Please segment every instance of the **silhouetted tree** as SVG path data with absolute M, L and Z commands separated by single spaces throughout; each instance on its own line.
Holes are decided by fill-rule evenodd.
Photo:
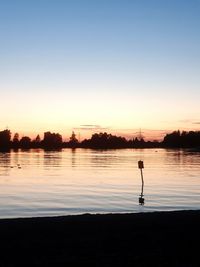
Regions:
M 41 147 L 41 139 L 39 135 L 35 136 L 37 137 L 32 141 L 32 147 L 37 148 Z
M 15 133 L 13 139 L 12 144 L 13 142 L 13 147 L 16 148 L 20 147 L 19 146 L 19 134 L 17 133 Z
M 72 136 L 71 134 L 70 140 L 68 144 L 69 146 L 73 148 L 76 147 L 77 147 L 78 143 L 79 143 L 77 138 L 76 137 L 76 133 L 75 135 L 74 131 L 72 131 Z
M 41 141 L 40 135 L 37 135 L 35 141 L 36 143 L 40 143 Z
M 141 148 L 150 147 L 150 143 L 149 142 L 147 147 L 147 141 L 146 143 L 142 137 L 138 139 L 137 136 L 134 140 L 133 138 L 133 147 L 136 148 Z
M 171 133 L 166 135 L 163 140 L 163 146 L 168 147 L 200 147 L 200 131 L 188 131 L 190 132 L 183 131 L 182 133 L 179 131 L 175 131 Z
M 164 138 L 163 142 L 164 146 L 171 147 L 180 147 L 181 145 L 181 135 L 179 130 L 166 135 Z
M 30 148 L 31 146 L 31 139 L 27 136 L 25 136 L 21 138 L 19 144 L 21 148 Z
M 57 133 L 45 132 L 44 134 L 44 138 L 42 142 L 43 146 L 46 148 L 55 148 L 62 147 L 62 137 L 61 135 Z
M 123 137 L 118 137 L 105 132 L 103 133 L 96 133 L 92 135 L 91 139 L 87 140 L 87 139 L 82 142 L 82 146 L 84 147 L 99 148 L 105 149 L 110 148 L 123 148 L 128 147 L 128 143 L 126 139 Z
M 6 129 L 7 130 L 0 131 L 0 149 L 9 148 L 11 144 L 11 134 L 10 130 Z

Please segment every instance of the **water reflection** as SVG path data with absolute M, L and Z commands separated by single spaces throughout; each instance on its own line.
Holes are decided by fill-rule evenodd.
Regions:
M 196 154 L 181 150 L 172 150 L 158 149 L 156 154 L 154 149 L 149 149 L 137 150 L 129 149 L 100 151 L 87 149 L 65 149 L 57 151 L 46 151 L 37 149 L 26 151 L 19 150 L 8 153 L 0 153 L 0 204 L 0 217 L 38 216 L 71 214 L 89 212 L 134 212 L 163 210 L 186 209 L 199 209 L 200 198 L 199 194 L 200 188 L 199 172 L 200 160 L 200 154 Z M 142 158 L 145 163 L 145 189 L 139 173 L 137 163 Z M 17 164 L 23 167 L 20 171 L 17 167 Z M 145 192 L 145 202 L 144 199 L 144 190 Z M 139 206 L 138 203 L 138 194 L 139 196 Z
M 179 170 L 186 167 L 185 166 L 193 167 L 193 165 L 195 165 L 198 159 L 199 157 L 200 159 L 200 154 L 196 153 L 190 153 L 189 151 L 181 149 L 166 149 L 164 152 L 165 156 L 164 154 L 162 158 L 163 159 L 163 163 L 164 165 L 167 164 L 171 166 L 171 168 L 175 168 L 178 170 Z
M 141 193 L 139 197 L 139 203 L 140 205 L 144 205 L 145 204 L 144 200 L 145 202 L 144 195 L 144 183 L 142 183 L 141 188 Z
M 16 149 L 12 151 L 15 153 L 11 153 L 12 157 L 12 167 L 14 167 L 19 166 L 17 165 L 21 163 L 19 163 L 20 161 L 20 151 L 22 150 Z
M 11 167 L 11 158 L 10 153 L 6 152 L 0 152 L 0 176 L 8 176 L 10 175 Z
M 71 151 L 72 154 L 71 159 L 71 164 L 72 168 L 76 167 L 76 148 L 72 148 Z
M 56 151 L 55 150 L 53 151 L 45 150 L 44 152 L 43 159 L 44 169 L 48 170 L 53 169 L 55 168 L 53 167 L 60 167 L 62 162 L 62 150 Z
M 91 166 L 95 168 L 95 167 L 106 168 L 109 166 L 108 161 L 108 160 L 112 160 L 110 159 L 109 158 L 102 150 L 102 152 L 98 152 L 94 154 L 91 158 Z

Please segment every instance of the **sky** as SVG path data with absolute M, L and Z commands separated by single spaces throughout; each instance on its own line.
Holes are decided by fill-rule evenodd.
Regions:
M 13 133 L 18 132 L 22 135 L 34 136 L 48 130 L 61 133 L 66 139 L 74 129 L 83 138 L 92 133 L 103 131 L 129 136 L 136 135 L 140 128 L 146 138 L 157 139 L 167 132 L 173 130 L 200 130 L 200 109 L 199 105 L 200 89 L 200 0 L 28 0 L 0 0 L 0 129 L 9 128 Z

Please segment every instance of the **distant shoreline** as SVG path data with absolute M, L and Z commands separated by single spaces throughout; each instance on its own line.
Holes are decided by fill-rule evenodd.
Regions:
M 11 131 L 7 129 L 0 132 L 0 150 L 11 149 L 17 149 L 21 148 L 23 149 L 40 148 L 47 149 L 76 148 L 106 149 L 134 148 L 194 148 L 200 150 L 200 131 L 190 131 L 188 132 L 184 131 L 180 132 L 179 130 L 165 135 L 162 141 L 145 141 L 140 132 L 140 137 L 134 137 L 128 140 L 125 137 L 113 135 L 106 132 L 102 132 L 93 134 L 90 139 L 85 139 L 81 141 L 76 138 L 76 135 L 73 131 L 71 136 L 68 141 L 63 141 L 62 135 L 58 133 L 45 132 L 42 141 L 38 134 L 35 139 L 31 140 L 31 138 L 27 136 L 24 136 L 20 138 L 18 133 L 15 133 L 13 139 L 11 139 Z
M 198 244 L 200 239 L 200 210 L 191 210 L 189 211 L 157 212 L 145 213 L 113 214 L 98 214 L 94 215 L 88 214 L 56 217 L 5 219 L 0 219 L 0 230 L 1 240 L 0 244 L 1 256 L 1 266 L 84 266 L 82 265 L 91 266 L 163 266 L 176 267 L 189 266 L 195 267 L 199 266 L 199 248 Z
M 64 149 L 68 149 L 74 151 L 77 149 L 85 149 L 85 150 L 89 149 L 99 151 L 119 150 L 123 150 L 125 149 L 130 150 L 130 149 L 134 150 L 149 149 L 155 149 L 155 152 L 158 152 L 157 149 L 176 150 L 182 150 L 193 153 L 198 153 L 200 152 L 200 148 L 198 147 L 176 147 L 140 147 L 142 148 L 134 147 L 128 147 L 122 148 L 124 147 L 116 148 L 104 148 L 86 147 L 78 147 L 74 148 L 70 147 L 50 148 L 39 147 L 35 148 L 36 147 L 33 147 L 29 148 L 13 148 L 1 149 L 0 147 L 0 153 L 5 153 L 23 151 L 27 151 L 40 149 L 44 151 L 50 152 L 51 151 L 60 152 Z

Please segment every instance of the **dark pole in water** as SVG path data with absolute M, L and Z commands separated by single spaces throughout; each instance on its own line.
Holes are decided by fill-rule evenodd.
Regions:
M 141 191 L 141 195 L 139 197 L 139 203 L 140 205 L 144 205 L 144 200 L 143 195 L 144 197 L 143 193 L 144 183 L 143 173 L 142 169 L 144 168 L 144 164 L 143 161 L 139 160 L 141 161 L 138 161 L 138 168 L 140 169 L 141 173 L 142 186 Z
M 141 194 L 143 197 L 143 191 L 144 185 L 143 172 L 141 168 L 141 172 L 142 186 Z

